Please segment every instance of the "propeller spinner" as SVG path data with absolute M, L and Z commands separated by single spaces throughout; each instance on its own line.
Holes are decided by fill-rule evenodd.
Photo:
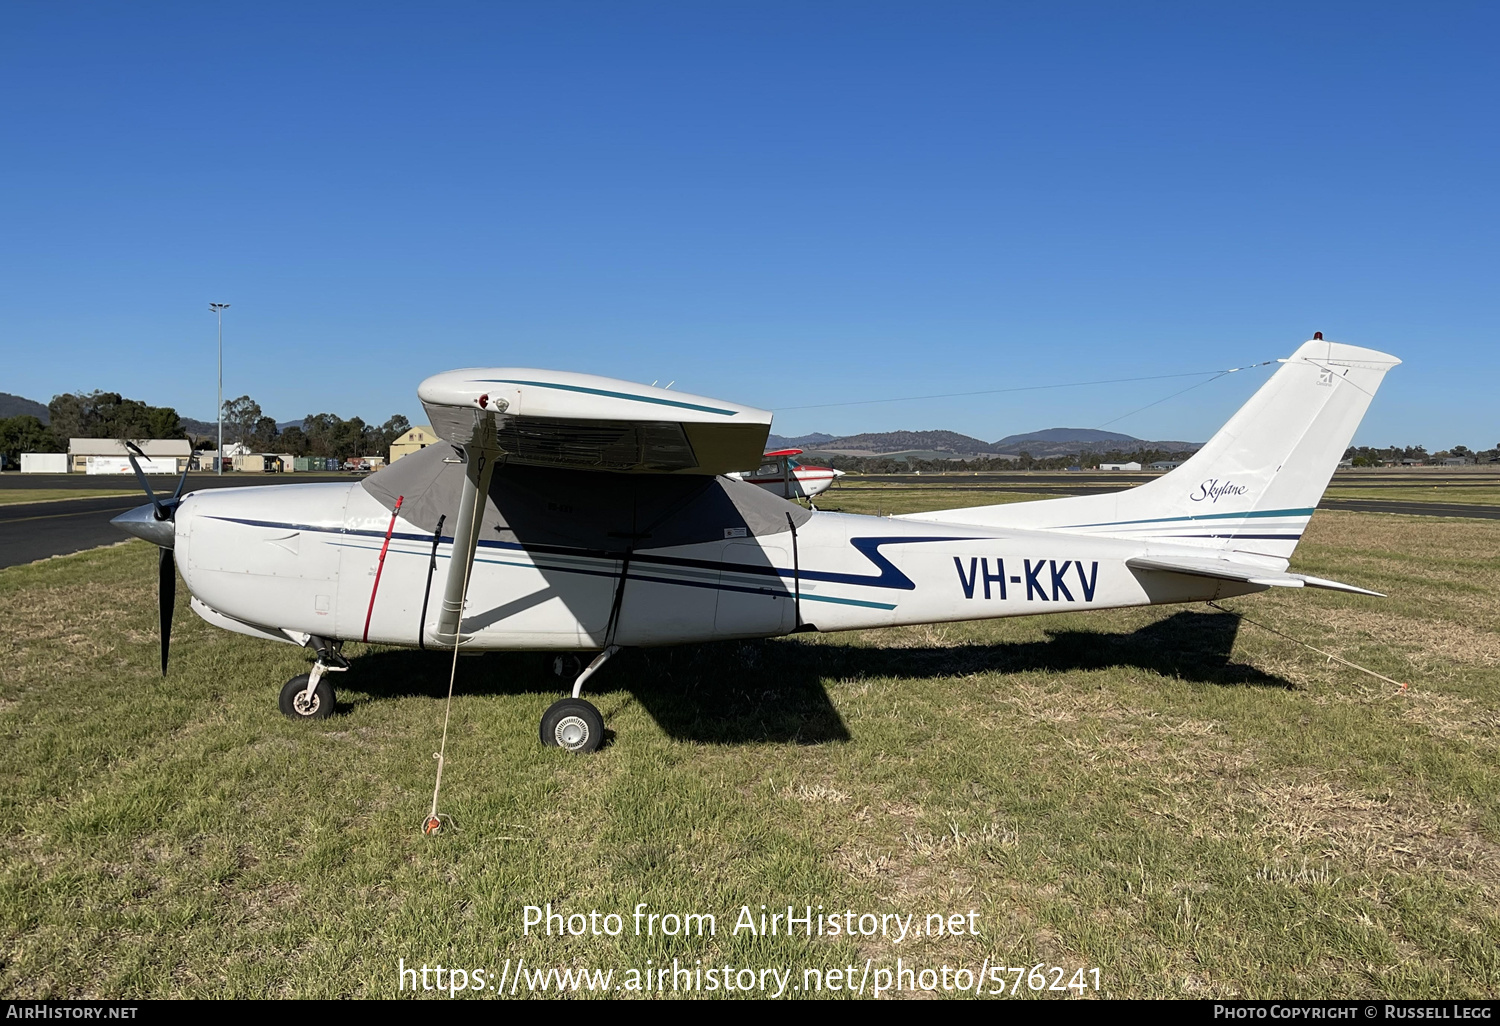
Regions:
M 187 475 L 186 465 L 172 496 L 164 500 L 156 496 L 138 462 L 136 456 L 144 457 L 143 451 L 132 442 L 126 442 L 128 457 L 137 478 L 150 502 L 113 518 L 111 522 L 122 531 L 157 545 L 159 549 L 158 572 L 158 596 L 162 675 L 167 671 L 172 620 L 175 606 L 176 574 L 172 551 L 175 538 L 175 512 L 181 502 Z

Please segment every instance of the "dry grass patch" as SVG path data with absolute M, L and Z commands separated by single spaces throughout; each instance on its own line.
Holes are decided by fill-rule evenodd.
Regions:
M 1322 780 L 1293 783 L 1252 785 L 1238 794 L 1225 797 L 1231 805 L 1246 798 L 1257 814 L 1255 833 L 1273 843 L 1276 854 L 1289 856 L 1316 849 L 1319 857 L 1369 872 L 1387 870 L 1405 873 L 1417 869 L 1449 873 L 1500 897 L 1500 847 L 1474 831 L 1476 809 L 1465 802 L 1437 802 L 1426 796 L 1391 792 L 1377 796 L 1335 786 Z

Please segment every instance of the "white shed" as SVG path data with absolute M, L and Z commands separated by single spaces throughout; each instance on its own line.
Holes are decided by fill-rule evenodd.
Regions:
M 67 473 L 69 469 L 69 459 L 67 453 L 22 453 L 20 467 L 21 473 Z

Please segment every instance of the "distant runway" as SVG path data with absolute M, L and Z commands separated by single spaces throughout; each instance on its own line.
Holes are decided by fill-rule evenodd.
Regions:
M 122 541 L 127 537 L 109 524 L 111 518 L 140 504 L 143 499 L 127 496 L 111 498 L 87 498 L 0 506 L 0 567 L 6 567 Z
M 54 556 L 64 555 L 126 540 L 127 536 L 109 524 L 112 518 L 147 501 L 143 493 L 119 496 L 68 499 L 0 505 L 0 569 Z M 0 489 L 8 490 L 133 488 L 135 481 L 130 477 L 74 475 L 6 475 L 0 479 Z M 233 476 L 221 477 L 213 475 L 189 476 L 188 491 L 213 487 L 237 487 L 305 483 L 314 481 L 353 480 L 349 475 L 300 475 Z M 152 478 L 152 487 L 170 494 L 177 481 L 164 476 Z
M 1487 519 L 1500 519 L 1500 506 L 1490 505 L 1372 499 L 1347 499 L 1326 497 L 1318 504 L 1320 509 L 1424 516 Z

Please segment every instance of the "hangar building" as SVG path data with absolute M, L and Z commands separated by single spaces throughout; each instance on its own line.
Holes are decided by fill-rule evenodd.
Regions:
M 118 439 L 70 438 L 68 447 L 69 467 L 72 472 L 113 473 L 132 473 L 128 460 L 129 453 L 124 442 Z M 134 441 L 147 457 L 142 469 L 149 473 L 182 473 L 192 455 L 192 443 L 185 439 L 148 439 Z

